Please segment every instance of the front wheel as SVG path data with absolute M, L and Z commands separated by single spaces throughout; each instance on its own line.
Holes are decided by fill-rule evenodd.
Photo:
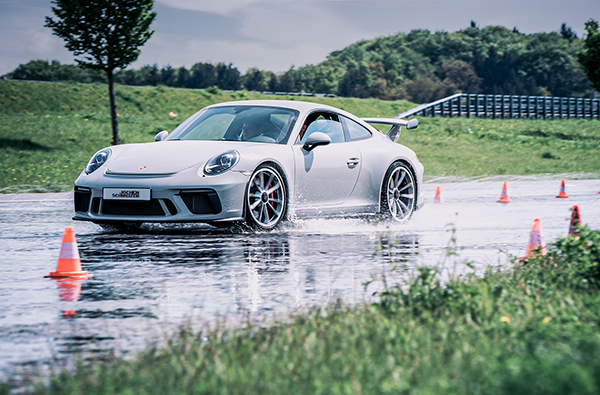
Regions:
M 271 166 L 267 165 L 262 165 L 253 173 L 247 187 L 246 196 L 246 221 L 248 225 L 256 229 L 265 230 L 274 229 L 285 217 L 287 206 L 287 198 L 286 187 L 283 179 L 278 170 Z
M 381 203 L 381 213 L 385 216 L 400 222 L 405 222 L 409 220 L 414 211 L 415 205 L 416 187 L 413 175 L 409 168 L 400 162 L 395 162 L 388 170 L 384 179 L 382 190 Z

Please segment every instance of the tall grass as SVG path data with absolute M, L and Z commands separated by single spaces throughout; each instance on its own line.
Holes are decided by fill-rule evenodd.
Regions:
M 40 394 L 283 394 L 597 394 L 600 390 L 600 310 L 600 232 L 582 228 L 580 237 L 562 238 L 552 245 L 547 256 L 538 256 L 503 272 L 490 269 L 481 276 L 465 275 L 441 282 L 441 269 L 422 267 L 405 282 L 382 293 L 380 302 L 350 308 L 339 303 L 292 316 L 289 320 L 262 327 L 250 325 L 241 329 L 218 329 L 197 333 L 184 328 L 162 348 L 150 348 L 131 360 L 115 359 L 79 365 L 74 373 L 65 371 L 53 376 L 48 384 L 38 383 L 34 392 Z
M 0 193 L 69 190 L 89 159 L 98 150 L 111 144 L 111 133 L 106 86 L 101 84 L 39 83 L 20 81 L 0 81 Z M 421 118 L 418 130 L 403 131 L 400 142 L 415 150 L 424 166 L 426 178 L 447 176 L 470 177 L 502 174 L 519 175 L 550 173 L 578 173 L 578 177 L 600 177 L 600 120 L 503 120 L 452 118 Z M 162 130 L 172 130 L 186 118 L 207 105 L 232 100 L 267 99 L 286 99 L 319 102 L 343 109 L 362 117 L 391 117 L 414 106 L 406 101 L 385 101 L 374 99 L 295 97 L 278 96 L 244 92 L 226 93 L 217 89 L 195 90 L 159 87 L 138 87 L 116 86 L 121 137 L 124 143 L 152 142 L 155 134 Z M 178 115 L 173 118 L 168 115 L 172 112 Z

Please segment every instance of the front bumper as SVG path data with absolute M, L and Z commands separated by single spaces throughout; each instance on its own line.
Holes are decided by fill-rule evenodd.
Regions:
M 96 177 L 80 176 L 75 184 L 75 215 L 72 219 L 100 223 L 149 222 L 211 222 L 240 220 L 244 218 L 244 196 L 249 177 L 243 173 L 231 171 L 214 177 L 197 177 L 191 182 L 178 182 L 178 175 L 167 177 L 141 177 L 100 175 Z M 152 193 L 149 201 L 133 200 L 115 200 L 103 198 L 103 188 L 149 188 Z

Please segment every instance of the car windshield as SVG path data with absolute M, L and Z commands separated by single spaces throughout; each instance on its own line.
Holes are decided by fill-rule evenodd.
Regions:
M 290 133 L 298 116 L 298 111 L 277 107 L 255 106 L 226 106 L 209 108 L 201 111 L 184 122 L 174 130 L 167 140 L 218 140 L 259 142 L 277 144 L 286 144 Z

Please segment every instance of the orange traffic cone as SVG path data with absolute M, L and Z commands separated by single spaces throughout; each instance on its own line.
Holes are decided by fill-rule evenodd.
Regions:
M 556 196 L 556 198 L 569 198 L 569 195 L 566 193 L 565 188 L 565 181 L 563 178 L 561 181 L 561 185 L 559 195 Z
M 570 221 L 569 231 L 569 235 L 575 236 L 579 236 L 580 234 L 579 230 L 578 229 L 581 224 L 580 215 L 578 205 L 574 205 L 572 208 L 572 213 Z
M 66 277 L 83 277 L 88 278 L 94 275 L 82 270 L 80 258 L 74 232 L 73 227 L 65 227 L 61 248 L 57 264 L 56 271 L 50 273 L 47 277 L 55 278 Z
M 439 186 L 437 186 L 436 189 L 436 191 L 434 199 L 434 204 L 444 205 L 443 204 L 441 200 L 441 190 Z
M 537 254 L 546 255 L 546 247 L 542 245 L 541 224 L 539 219 L 535 218 L 531 229 L 529 241 L 527 248 L 525 257 L 522 257 L 521 260 L 531 259 L 537 255 Z
M 508 197 L 507 192 L 507 183 L 508 182 L 504 181 L 501 195 L 500 199 L 496 202 L 505 203 L 509 203 L 513 201 Z
M 177 117 L 177 114 L 173 112 L 169 112 L 169 117 Z

